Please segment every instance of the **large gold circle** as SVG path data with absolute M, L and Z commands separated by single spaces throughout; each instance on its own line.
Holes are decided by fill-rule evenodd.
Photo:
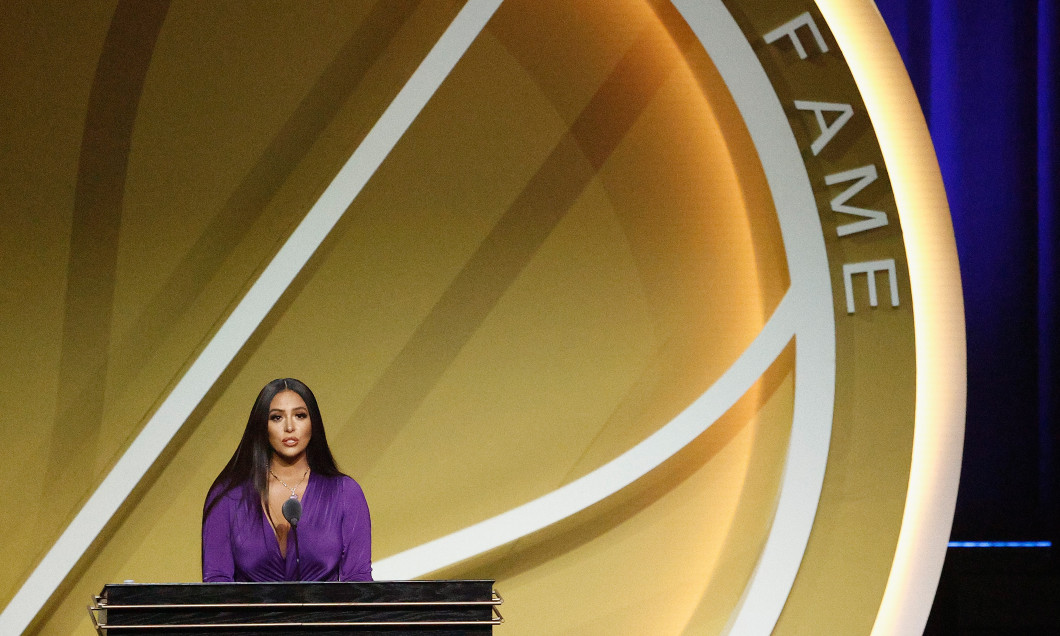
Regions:
M 792 287 L 788 257 L 797 246 L 781 233 L 776 198 L 742 106 L 678 7 L 662 1 L 556 2 L 506 0 L 494 15 L 183 429 L 33 624 L 46 634 L 89 630 L 82 605 L 104 582 L 197 580 L 199 509 L 205 489 L 235 446 L 250 400 L 264 381 L 285 374 L 303 378 L 318 392 L 339 463 L 364 485 L 373 512 L 377 561 L 518 507 L 609 465 L 678 418 L 741 360 Z M 72 91 L 22 82 L 28 97 L 65 114 L 56 153 L 26 178 L 27 192 L 58 182 L 74 185 L 67 200 L 47 199 L 41 224 L 11 226 L 15 242 L 50 247 L 9 267 L 17 280 L 62 281 L 64 297 L 4 319 L 5 332 L 26 335 L 40 359 L 14 344 L 10 349 L 35 398 L 25 408 L 55 415 L 26 453 L 32 468 L 16 479 L 16 504 L 48 500 L 13 536 L 13 561 L 0 582 L 14 594 L 213 337 L 463 5 L 385 2 L 336 5 L 276 4 L 246 12 L 207 4 L 173 4 L 148 27 L 133 3 L 91 17 L 70 47 L 105 70 L 62 58 L 57 64 L 82 87 Z M 724 2 L 772 84 L 818 207 L 829 268 L 820 271 L 834 293 L 836 399 L 827 467 L 801 564 L 782 596 L 777 632 L 860 633 L 886 624 L 904 581 L 922 585 L 938 573 L 909 571 L 908 560 L 943 549 L 913 513 L 941 502 L 945 518 L 954 485 L 925 483 L 920 458 L 934 455 L 953 474 L 952 438 L 960 390 L 959 337 L 936 338 L 959 313 L 952 239 L 926 132 L 913 110 L 881 115 L 870 87 L 893 82 L 865 74 L 862 50 L 890 42 L 867 1 L 847 9 L 807 2 L 761 3 Z M 726 396 L 732 406 L 689 444 L 620 492 L 541 530 L 430 575 L 498 578 L 511 633 L 720 633 L 742 609 L 779 517 L 797 394 L 813 372 L 794 339 L 771 359 L 749 391 Z M 841 240 L 828 175 L 878 161 L 881 188 L 853 201 L 891 214 L 887 231 Z M 878 257 L 896 257 L 900 304 L 867 309 L 863 281 L 853 316 L 845 312 L 842 264 Z M 836 48 L 805 74 L 791 45 L 764 35 L 806 11 Z M 807 149 L 821 131 L 795 100 L 849 101 L 857 119 L 821 157 Z M 26 51 L 69 36 L 46 9 L 27 13 Z M 926 403 L 928 374 L 950 382 L 942 399 Z M 8 128 L 34 130 L 32 111 L 14 110 Z M 921 201 L 933 201 L 927 228 L 906 216 Z M 921 348 L 928 342 L 947 365 L 928 368 Z M 936 422 L 946 422 L 951 437 L 923 435 Z M 925 172 L 908 173 L 907 153 L 917 153 Z M 877 56 L 899 75 L 893 46 Z

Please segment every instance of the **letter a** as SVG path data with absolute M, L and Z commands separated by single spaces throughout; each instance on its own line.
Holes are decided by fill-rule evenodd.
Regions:
M 796 101 L 794 103 L 797 109 L 804 111 L 813 111 L 822 134 L 812 142 L 811 148 L 814 156 L 818 155 L 827 144 L 853 115 L 853 108 L 848 104 L 811 101 Z M 840 113 L 830 125 L 826 121 L 824 114 L 826 111 Z

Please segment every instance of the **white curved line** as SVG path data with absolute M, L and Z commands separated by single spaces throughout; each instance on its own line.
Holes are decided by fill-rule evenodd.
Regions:
M 776 510 L 767 540 L 750 580 L 727 627 L 727 634 L 771 634 L 789 595 L 804 554 L 818 506 L 827 462 L 835 398 L 835 332 L 831 283 L 823 233 L 813 193 L 801 154 L 775 90 L 744 34 L 721 0 L 672 0 L 700 41 L 722 76 L 748 128 L 771 191 L 785 247 L 791 284 L 788 292 L 794 304 L 796 347 L 795 391 L 791 435 Z
M 618 457 L 590 473 L 543 496 L 486 520 L 384 559 L 374 564 L 374 571 L 378 579 L 402 580 L 418 577 L 513 541 L 570 516 L 612 495 L 664 462 L 705 431 L 738 401 L 772 364 L 792 338 L 796 321 L 794 303 L 789 292 L 785 296 L 757 337 L 743 353 L 707 391 L 669 423 Z
M 884 21 L 871 2 L 816 0 L 822 14 L 828 22 L 861 92 L 882 152 L 895 197 L 910 274 L 915 344 L 915 401 L 912 454 L 905 504 L 891 568 L 871 634 L 881 636 L 924 633 L 946 555 L 959 484 L 967 392 L 965 324 L 959 262 L 944 186 L 926 123 L 908 74 Z
M 487 23 L 503 0 L 469 0 L 434 46 L 280 250 L 88 500 L 0 614 L 0 634 L 18 634 L 26 628 L 141 479 L 310 258 Z

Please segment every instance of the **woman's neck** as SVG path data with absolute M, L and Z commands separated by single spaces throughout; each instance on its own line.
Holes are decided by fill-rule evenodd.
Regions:
M 274 454 L 270 460 L 270 470 L 279 478 L 297 478 L 301 477 L 308 471 L 309 467 L 305 454 L 296 459 L 291 461 Z

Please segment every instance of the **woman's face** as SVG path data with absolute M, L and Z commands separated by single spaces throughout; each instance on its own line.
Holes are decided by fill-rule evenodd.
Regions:
M 293 391 L 287 390 L 277 394 L 271 401 L 268 417 L 268 428 L 270 444 L 280 460 L 292 463 L 303 457 L 311 437 L 311 422 L 308 409 L 302 397 Z

